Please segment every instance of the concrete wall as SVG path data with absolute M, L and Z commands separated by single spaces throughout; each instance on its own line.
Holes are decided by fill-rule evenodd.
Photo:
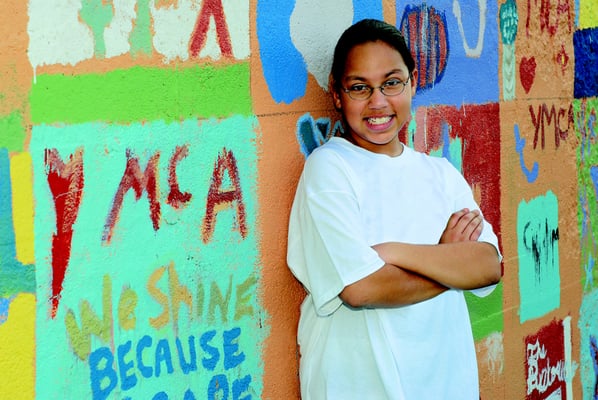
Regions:
M 3 0 L 0 23 L 0 399 L 297 399 L 298 391 L 295 331 L 303 291 L 285 268 L 286 223 L 295 185 L 306 154 L 342 129 L 326 91 L 332 47 L 341 31 L 352 22 L 367 17 L 382 18 L 399 26 L 418 53 L 419 80 L 412 121 L 401 136 L 407 145 L 448 159 L 461 169 L 498 234 L 504 256 L 504 280 L 491 297 L 480 300 L 468 297 L 481 370 L 482 399 L 598 399 L 598 349 L 598 148 L 596 135 L 598 99 L 598 8 L 594 0 L 430 0 L 426 2 L 279 0 Z

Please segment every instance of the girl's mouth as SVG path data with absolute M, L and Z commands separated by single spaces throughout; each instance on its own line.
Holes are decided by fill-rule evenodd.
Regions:
M 387 123 L 391 118 L 392 117 L 386 116 L 384 117 L 376 117 L 368 118 L 368 122 L 373 125 L 378 125 Z
M 392 122 L 393 117 L 391 116 L 382 116 L 380 117 L 374 117 L 366 118 L 366 121 L 369 126 L 373 129 L 387 129 L 388 127 Z

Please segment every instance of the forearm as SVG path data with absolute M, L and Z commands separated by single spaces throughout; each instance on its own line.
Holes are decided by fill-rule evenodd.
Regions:
M 393 307 L 409 305 L 430 299 L 447 290 L 448 288 L 436 282 L 412 272 L 407 271 L 390 264 L 385 264 L 381 269 L 370 275 L 346 287 L 340 294 L 341 299 L 346 303 L 354 307 Z
M 471 241 L 447 243 L 435 245 L 421 245 L 392 242 L 379 244 L 374 247 L 384 261 L 398 266 L 404 269 L 421 275 L 448 287 L 465 290 L 487 286 L 499 282 L 501 273 L 499 258 L 495 248 L 490 243 Z

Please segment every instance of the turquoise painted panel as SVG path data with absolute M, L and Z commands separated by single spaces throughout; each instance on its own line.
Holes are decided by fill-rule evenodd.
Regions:
M 256 118 L 238 116 L 220 120 L 185 120 L 181 122 L 134 123 L 125 125 L 97 123 L 34 126 L 30 145 L 34 174 L 37 299 L 36 338 L 36 393 L 43 393 L 45 399 L 84 398 L 155 399 L 260 398 L 263 385 L 262 345 L 267 334 L 266 315 L 257 298 L 260 272 L 256 226 L 257 199 L 256 188 Z
M 520 322 L 540 317 L 560 307 L 560 274 L 558 241 L 559 237 L 558 224 L 558 199 L 551 190 L 544 195 L 533 199 L 529 202 L 520 203 L 517 215 L 518 254 L 519 262 Z

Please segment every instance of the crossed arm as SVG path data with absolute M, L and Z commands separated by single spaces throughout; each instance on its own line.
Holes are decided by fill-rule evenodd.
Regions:
M 452 214 L 437 245 L 422 245 L 391 242 L 378 244 L 373 247 L 385 262 L 384 266 L 374 273 L 344 288 L 340 295 L 344 302 L 354 307 L 392 307 L 412 304 L 432 298 L 449 289 L 473 289 L 490 285 L 499 282 L 501 275 L 500 261 L 496 250 L 492 244 L 477 241 L 482 231 L 483 220 L 478 210 L 463 209 Z

